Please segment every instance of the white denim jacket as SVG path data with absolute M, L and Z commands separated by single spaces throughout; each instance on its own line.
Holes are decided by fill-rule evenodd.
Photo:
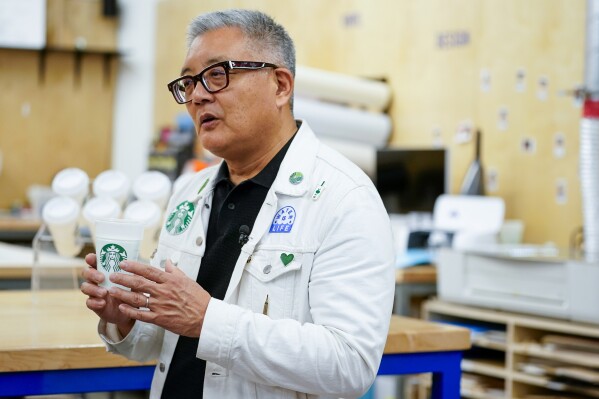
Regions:
M 236 263 L 224 300 L 210 299 L 197 349 L 197 357 L 206 360 L 204 399 L 328 398 L 357 398 L 368 389 L 376 375 L 387 335 L 394 293 L 394 257 L 389 219 L 378 193 L 369 178 L 357 167 L 335 151 L 319 142 L 307 124 L 303 122 L 286 155 L 258 215 L 250 235 Z M 167 209 L 167 218 L 182 201 L 195 202 L 195 213 L 187 229 L 179 235 L 171 235 L 163 225 L 157 251 L 150 264 L 159 268 L 169 258 L 192 279 L 196 279 L 204 251 L 216 166 L 199 172 L 188 185 L 172 196 Z M 101 322 L 98 330 L 109 350 L 139 361 L 157 360 L 150 398 L 159 399 L 177 342 L 177 335 L 151 324 L 136 322 L 131 332 L 120 341 L 114 336 L 114 327 Z M 289 179 L 296 172 L 300 172 L 304 178 Z M 268 295 L 267 316 L 263 313 Z

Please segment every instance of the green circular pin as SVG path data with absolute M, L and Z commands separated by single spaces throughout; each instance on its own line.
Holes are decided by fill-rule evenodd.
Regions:
M 300 172 L 294 172 L 290 175 L 289 179 L 290 183 L 296 185 L 302 182 L 303 178 L 303 174 Z
M 193 203 L 188 201 L 184 201 L 178 205 L 175 210 L 171 213 L 167 219 L 165 227 L 169 234 L 174 235 L 178 235 L 184 232 L 188 227 L 190 225 L 195 212 L 195 207 Z

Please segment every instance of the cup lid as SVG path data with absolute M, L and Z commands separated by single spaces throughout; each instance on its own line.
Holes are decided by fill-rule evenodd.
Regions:
M 86 196 L 89 190 L 89 178 L 85 171 L 78 168 L 66 168 L 57 173 L 52 182 L 52 190 L 57 194 L 61 196 Z
M 42 214 L 42 218 L 46 224 L 59 225 L 69 224 L 76 222 L 79 216 L 80 207 L 79 203 L 72 198 L 67 196 L 60 196 L 50 199 L 43 208 Z
M 93 191 L 96 196 L 101 197 L 105 196 L 113 198 L 125 198 L 129 193 L 131 184 L 129 179 L 126 174 L 118 170 L 107 170 L 102 172 L 94 179 L 93 186 Z
M 154 200 L 167 197 L 169 196 L 172 184 L 170 179 L 164 173 L 156 171 L 148 171 L 143 173 L 135 179 L 133 186 L 133 194 L 139 199 L 150 200 Z
M 125 210 L 123 218 L 137 221 L 141 223 L 146 227 L 152 227 L 159 223 L 162 212 L 159 206 L 155 202 L 147 200 L 137 200 L 130 203 Z
M 93 197 L 85 203 L 82 213 L 85 219 L 89 222 L 91 222 L 97 219 L 108 218 L 118 218 L 120 215 L 122 210 L 118 202 L 112 198 L 108 197 Z
M 100 237 L 115 240 L 142 240 L 144 228 L 143 224 L 137 221 L 126 219 L 104 218 L 95 220 L 95 226 L 96 238 Z

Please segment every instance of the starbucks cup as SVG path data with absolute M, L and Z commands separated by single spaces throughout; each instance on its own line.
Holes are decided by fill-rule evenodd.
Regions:
M 106 170 L 98 175 L 94 180 L 93 185 L 93 192 L 96 197 L 109 197 L 115 199 L 122 209 L 129 195 L 131 186 L 130 179 L 123 172 L 116 170 Z
M 171 192 L 172 183 L 168 176 L 163 173 L 156 171 L 146 171 L 136 178 L 133 184 L 133 192 L 136 198 L 143 200 L 147 200 L 155 202 L 161 209 L 165 209 L 167 203 Z
M 85 198 L 89 192 L 89 177 L 83 170 L 76 168 L 69 168 L 61 170 L 53 179 L 52 184 L 52 189 L 57 195 L 71 197 L 81 206 Z
M 124 214 L 124 218 L 130 220 L 134 220 L 142 224 L 144 228 L 143 237 L 140 247 L 139 254 L 141 258 L 148 260 L 155 249 L 156 249 L 158 240 L 158 235 L 161 225 L 162 211 L 156 203 L 146 200 L 138 200 L 130 203 L 125 210 Z
M 83 221 L 89 228 L 93 240 L 95 241 L 95 221 L 99 219 L 120 218 L 122 210 L 120 204 L 115 199 L 108 197 L 93 197 L 85 203 L 82 211 Z
M 64 196 L 59 196 L 53 198 L 46 203 L 42 211 L 42 218 L 49 230 L 51 235 L 57 252 L 61 255 L 70 257 L 78 254 L 82 250 L 82 245 L 77 243 L 77 224 L 79 217 L 80 207 L 77 201 L 70 197 Z
M 104 274 L 105 278 L 100 285 L 107 288 L 116 286 L 129 291 L 129 288 L 113 283 L 109 280 L 109 274 L 117 272 L 127 273 L 121 270 L 120 265 L 122 261 L 129 260 L 136 261 L 138 258 L 140 244 L 143 237 L 143 225 L 135 221 L 123 219 L 98 219 L 95 223 L 95 240 L 97 263 L 97 269 Z

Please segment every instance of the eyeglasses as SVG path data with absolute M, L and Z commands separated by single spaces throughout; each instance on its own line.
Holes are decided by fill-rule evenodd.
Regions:
M 174 80 L 167 85 L 168 89 L 173 95 L 178 104 L 184 104 L 190 102 L 192 94 L 198 82 L 201 82 L 202 86 L 210 93 L 216 93 L 226 88 L 229 84 L 229 75 L 231 70 L 256 70 L 264 68 L 278 68 L 276 65 L 264 62 L 244 61 L 223 61 L 207 67 L 198 74 L 194 76 L 186 75 Z

